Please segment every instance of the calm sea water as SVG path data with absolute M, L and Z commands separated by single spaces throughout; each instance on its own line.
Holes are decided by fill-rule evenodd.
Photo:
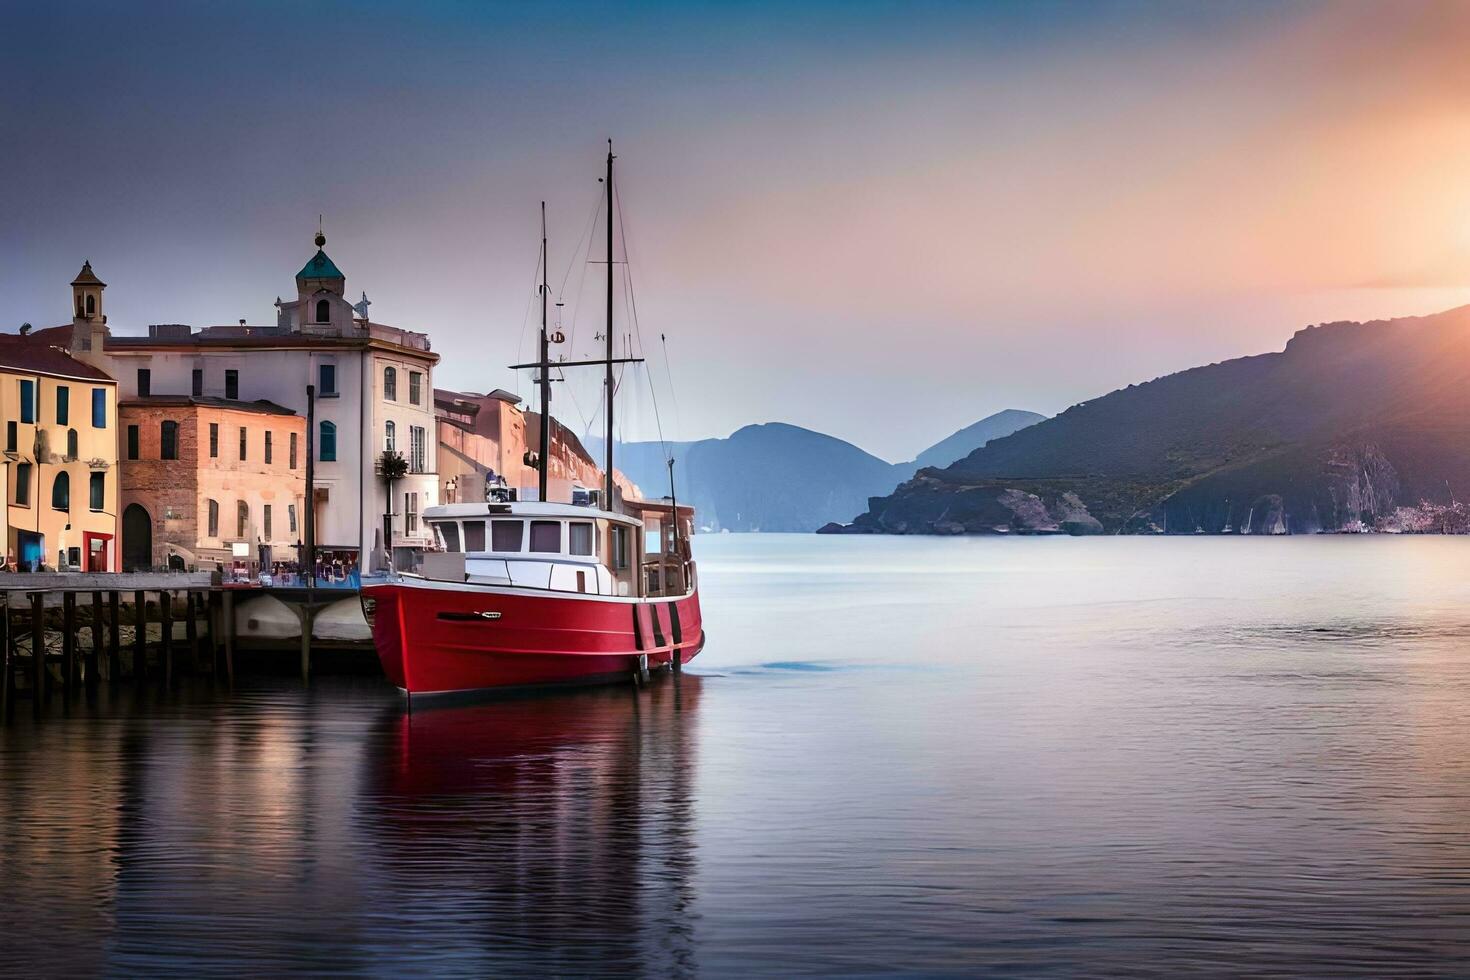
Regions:
M 799 975 L 1446 975 L 1470 973 L 1470 538 L 943 539 L 710 536 L 698 541 L 710 645 L 681 682 L 404 714 L 395 695 L 374 678 L 246 680 L 232 694 L 199 683 L 172 694 L 121 695 L 0 731 L 0 972 L 9 974 L 244 975 L 298 970 L 324 974 Z

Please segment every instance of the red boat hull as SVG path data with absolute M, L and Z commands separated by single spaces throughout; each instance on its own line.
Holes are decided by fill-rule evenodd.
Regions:
M 417 581 L 364 585 L 362 594 L 378 654 L 388 679 L 410 695 L 624 681 L 645 661 L 650 670 L 690 661 L 703 647 L 704 637 L 697 591 L 683 598 L 627 599 L 512 588 L 462 587 Z

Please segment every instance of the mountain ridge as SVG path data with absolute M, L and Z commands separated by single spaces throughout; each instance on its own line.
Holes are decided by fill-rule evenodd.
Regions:
M 783 421 L 746 424 L 725 437 L 666 444 L 676 460 L 676 487 L 680 501 L 694 504 L 700 525 L 715 530 L 748 531 L 813 531 L 829 523 L 848 519 L 875 494 L 889 492 L 915 473 L 916 461 L 889 463 L 837 437 Z M 635 442 L 618 444 L 617 466 L 650 497 L 667 494 L 668 476 L 664 443 Z M 924 450 L 920 457 L 946 443 L 954 446 L 1008 431 L 1042 416 L 1017 410 L 1003 410 L 962 429 Z M 587 439 L 587 447 L 596 459 L 602 452 L 600 440 Z
M 921 470 L 892 494 L 872 498 L 852 530 L 894 533 L 974 533 L 1024 531 L 1221 531 L 1336 530 L 1390 523 L 1424 502 L 1441 505 L 1458 483 L 1470 490 L 1470 422 L 1470 311 L 1469 305 L 1429 316 L 1317 324 L 1294 333 L 1282 350 L 1195 367 L 1110 392 L 976 450 L 947 468 Z M 1011 505 L 1029 501 L 1025 517 Z

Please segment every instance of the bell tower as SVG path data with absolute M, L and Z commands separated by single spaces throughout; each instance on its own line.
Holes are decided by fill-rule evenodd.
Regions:
M 345 299 L 345 277 L 323 250 L 327 237 L 319 230 L 314 240 L 318 250 L 296 276 L 298 296 L 298 314 L 297 329 L 312 332 L 342 332 L 343 328 L 350 325 L 352 312 L 351 306 Z
M 103 310 L 103 292 L 107 286 L 93 272 L 90 262 L 86 261 L 78 275 L 71 283 L 72 294 L 73 326 L 71 348 L 72 352 L 90 352 L 95 349 L 100 351 L 107 332 L 107 318 Z
M 97 320 L 105 323 L 106 319 L 102 307 L 102 295 L 107 285 L 94 274 L 89 261 L 84 261 L 84 265 L 76 278 L 71 283 L 73 298 L 74 321 L 88 321 Z

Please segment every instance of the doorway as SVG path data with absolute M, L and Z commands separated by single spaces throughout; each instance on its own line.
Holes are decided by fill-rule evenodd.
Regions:
M 152 566 L 151 519 L 146 509 L 139 504 L 133 503 L 124 510 L 122 522 L 122 554 L 124 571 L 149 570 Z

